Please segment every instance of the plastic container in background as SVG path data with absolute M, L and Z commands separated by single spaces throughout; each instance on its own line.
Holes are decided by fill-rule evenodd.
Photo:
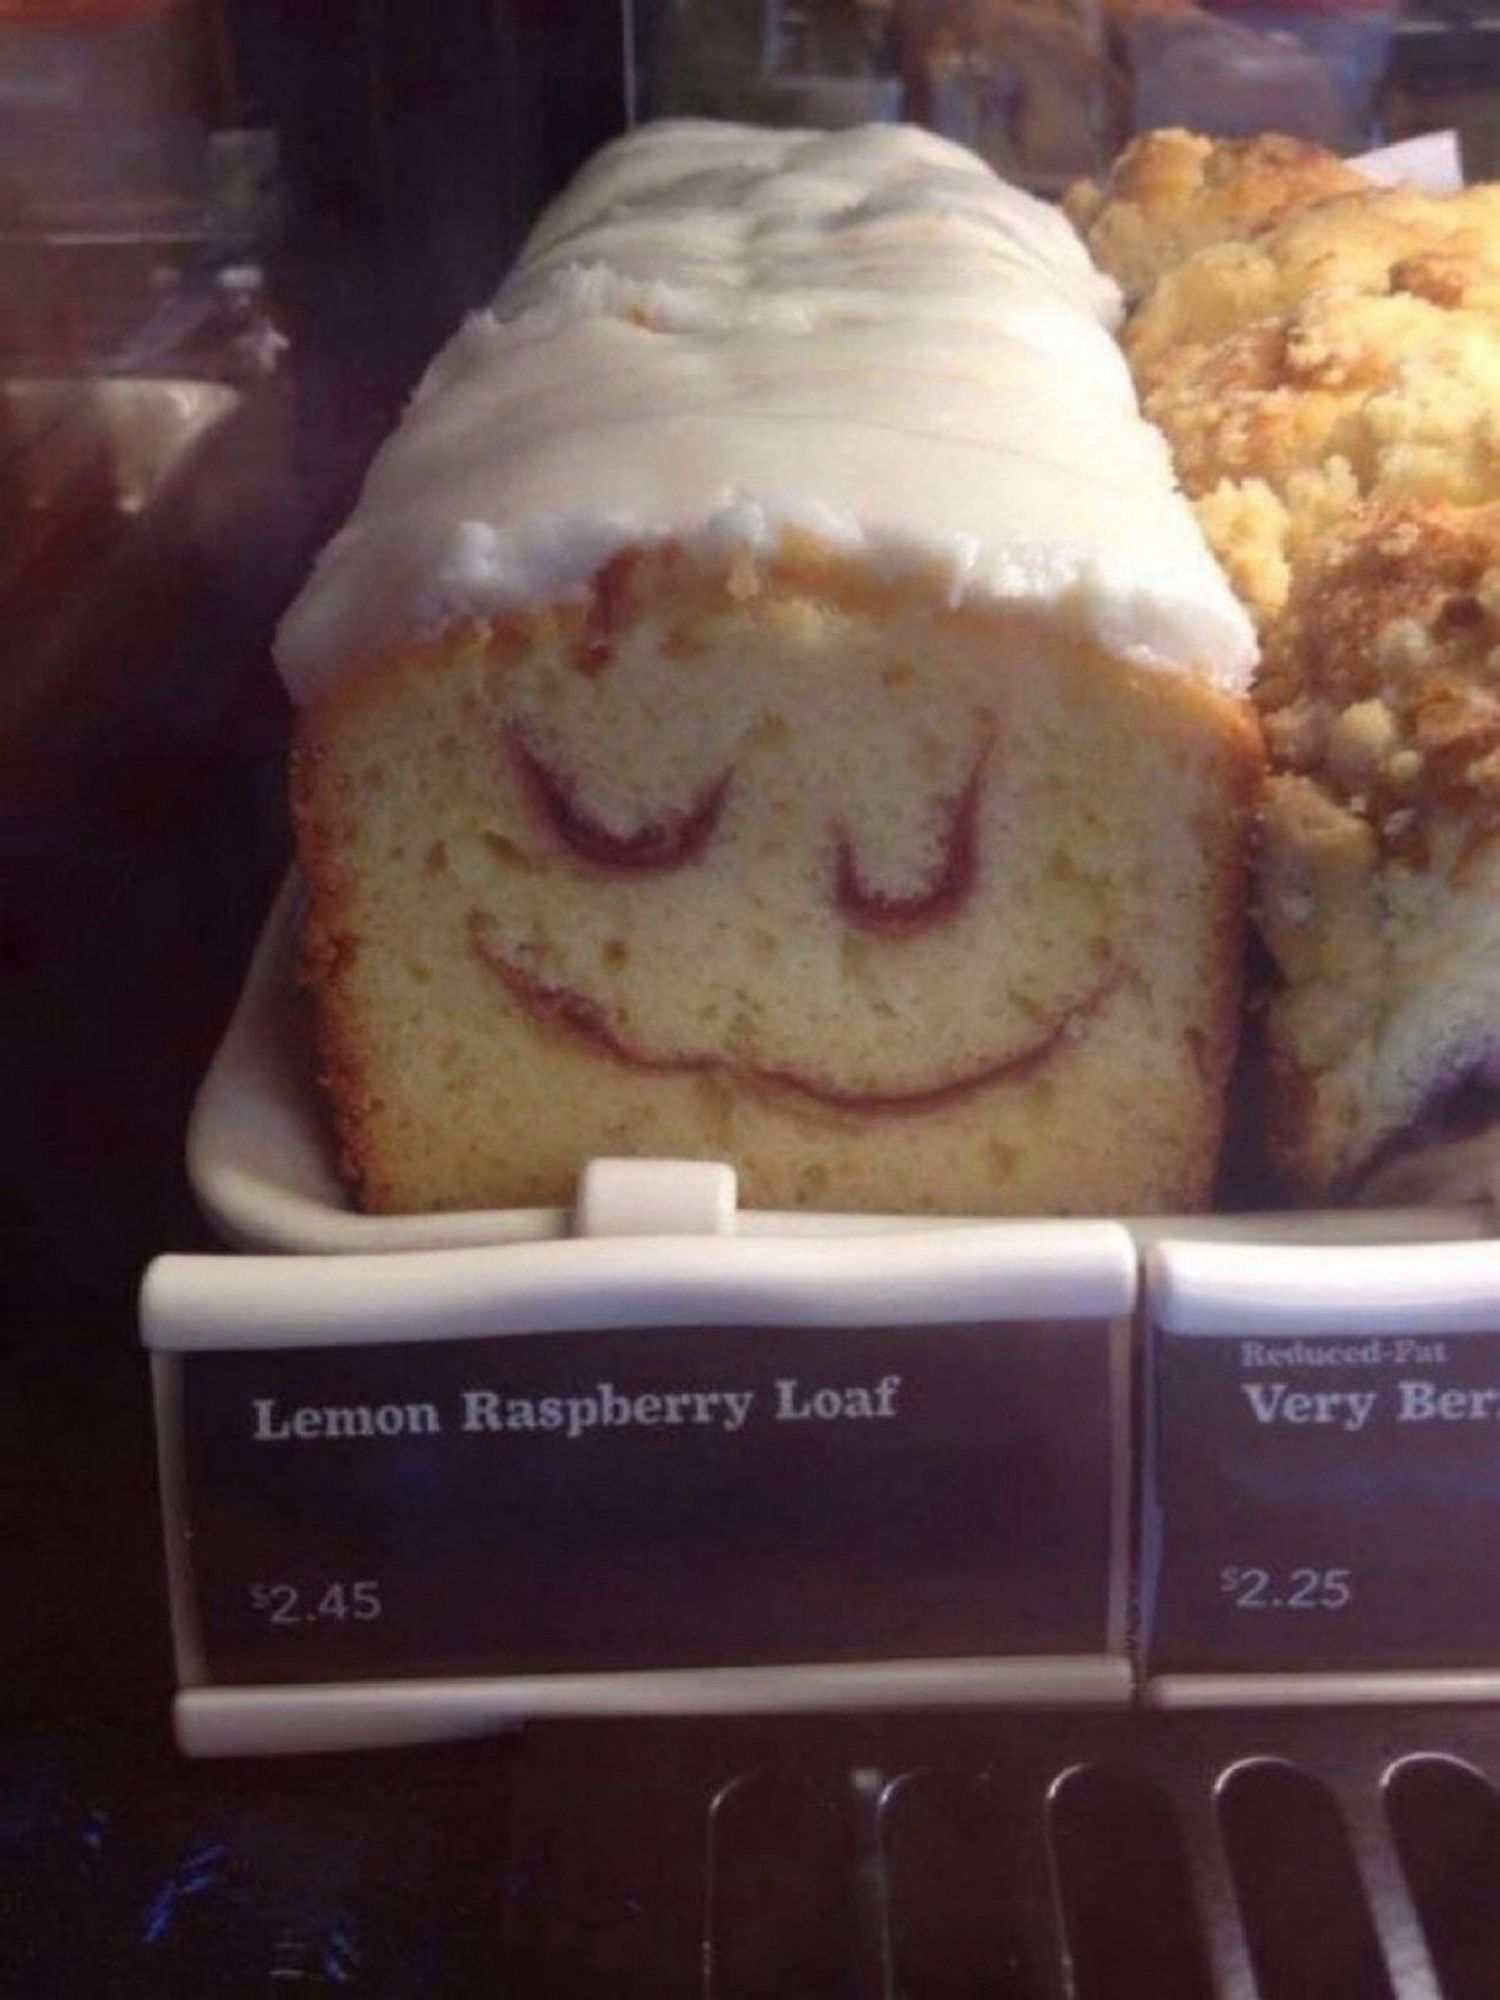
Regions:
M 1100 170 L 1114 149 L 1114 91 L 1103 20 L 1097 0 L 1010 0 L 999 6 L 968 8 L 927 0 L 904 10 L 901 33 L 903 67 L 907 79 L 908 113 L 979 152 L 1001 175 L 1047 194 L 1059 192 L 1077 177 Z
M 209 89 L 200 9 L 193 0 L 104 0 L 46 5 L 0 0 L 0 231 L 33 234 L 146 228 L 173 224 L 205 203 L 208 192 Z
M 777 126 L 840 129 L 864 123 L 898 121 L 903 114 L 903 90 L 892 56 L 891 0 L 673 0 L 666 6 L 640 10 L 636 52 L 640 68 L 635 109 L 638 116 L 709 116 Z
M 1370 143 L 1375 101 L 1399 7 L 1353 0 L 1344 5 L 1287 4 L 1228 5 L 1212 13 L 1195 10 L 1138 21 L 1129 32 L 1129 50 L 1133 84 L 1131 124 L 1136 132 L 1174 125 L 1232 138 L 1274 129 L 1350 152 Z
M 1462 11 L 1408 8 L 1397 23 L 1382 86 L 1379 114 L 1385 131 L 1392 140 L 1408 139 L 1448 127 L 1456 132 L 1468 178 L 1478 181 L 1500 179 L 1500 13 L 1476 6 Z
M 1224 17 L 1259 32 L 1293 36 L 1323 62 L 1337 86 L 1358 142 L 1367 141 L 1375 112 L 1375 103 L 1403 0 L 1213 0 Z

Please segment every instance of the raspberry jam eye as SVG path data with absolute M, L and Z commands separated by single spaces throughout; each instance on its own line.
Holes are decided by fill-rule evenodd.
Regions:
M 533 802 L 556 836 L 574 853 L 597 867 L 636 871 L 677 869 L 700 858 L 718 826 L 732 783 L 733 771 L 728 769 L 709 783 L 682 809 L 623 834 L 593 816 L 582 803 L 573 784 L 544 761 L 514 723 L 507 730 L 508 747 Z
M 895 895 L 872 887 L 865 881 L 847 829 L 839 828 L 836 853 L 835 901 L 843 917 L 856 927 L 889 931 L 910 931 L 942 920 L 959 908 L 973 890 L 977 872 L 977 833 L 978 809 L 988 752 L 983 752 L 954 804 L 942 843 L 938 866 L 928 883 L 910 895 Z

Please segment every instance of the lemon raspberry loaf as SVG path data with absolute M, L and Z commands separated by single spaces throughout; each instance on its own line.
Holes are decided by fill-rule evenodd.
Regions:
M 609 148 L 542 220 L 512 279 L 440 356 L 283 629 L 278 652 L 300 712 L 294 796 L 310 902 L 304 953 L 346 1168 L 363 1202 L 381 1210 L 564 1201 L 594 1154 L 728 1158 L 755 1204 L 960 1213 L 1135 1210 L 1201 1203 L 1209 1192 L 1237 1018 L 1244 850 L 1260 755 L 1244 694 L 1254 642 L 1137 407 L 1110 328 L 1119 304 L 1064 221 L 949 144 L 901 127 L 825 136 L 674 122 Z

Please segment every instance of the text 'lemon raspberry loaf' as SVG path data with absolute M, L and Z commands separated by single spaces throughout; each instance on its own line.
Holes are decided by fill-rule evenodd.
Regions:
M 1209 1192 L 1237 1014 L 1245 837 L 1260 754 L 1244 696 L 1254 640 L 1195 526 L 1109 332 L 1118 303 L 1065 222 L 950 144 L 904 127 L 821 135 L 672 122 L 606 150 L 542 220 L 510 281 L 439 357 L 280 634 L 279 657 L 300 711 L 294 795 L 310 902 L 304 953 L 346 1168 L 363 1202 L 381 1211 L 565 1201 L 593 1155 L 727 1158 L 757 1205 L 967 1213 L 1139 1210 L 1200 1203 Z

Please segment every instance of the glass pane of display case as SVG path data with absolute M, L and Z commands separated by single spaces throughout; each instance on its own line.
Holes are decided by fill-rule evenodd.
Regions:
M 1145 674 L 1190 662 L 1088 627 L 1044 728 L 999 726 L 949 652 L 986 537 L 1023 572 L 1081 491 L 1115 602 L 1153 612 L 1154 522 L 1189 530 L 1188 477 L 1142 417 L 1119 332 L 1140 300 L 1090 264 L 1056 206 L 1137 136 L 1281 132 L 1353 154 L 1452 129 L 1470 180 L 1500 177 L 1500 0 L 0 0 L 0 1993 L 1249 1992 L 1281 1946 L 1245 1883 L 1272 1879 L 1278 1827 L 1300 1811 L 1310 1853 L 1286 1990 L 1500 1994 L 1500 1648 L 1485 1620 L 1500 1335 L 1494 974 L 1400 1143 L 1457 1147 L 1462 1178 L 1358 1205 L 1278 1183 L 1256 1124 L 1269 946 L 1225 999 L 1250 932 L 1252 714 L 1230 786 L 1171 830 L 1193 868 L 1231 826 L 1243 844 L 1224 876 L 1231 921 L 1178 983 L 1214 994 L 1223 1060 L 1191 1024 L 1168 1041 L 1205 1090 L 1197 1188 L 1174 1261 L 1146 1199 L 1083 1196 L 1002 1226 L 1106 1233 L 1119 1299 L 1005 1319 L 1003 1282 L 964 1261 L 997 1221 L 928 1187 L 835 1200 L 811 1148 L 889 1117 L 891 1172 L 910 1178 L 923 1118 L 1015 1081 L 1039 1121 L 1059 1094 L 1044 1071 L 1148 979 L 1126 947 L 1184 927 L 1141 862 L 1146 919 L 1084 936 L 1103 883 L 1130 856 L 1108 785 L 1089 793 L 1086 836 L 1039 821 L 1091 765 L 1067 748 L 1090 691 L 1118 668 L 1143 679 L 1085 747 L 1105 779 L 1151 734 Z M 795 920 L 790 837 L 768 815 L 769 885 L 743 923 L 731 881 L 701 934 L 743 942 L 743 989 L 772 993 L 792 1055 L 757 1048 L 742 990 L 673 1022 L 696 990 L 699 931 L 556 928 L 587 977 L 570 990 L 531 925 L 509 958 L 481 910 L 450 930 L 481 995 L 616 1076 L 665 1079 L 714 1123 L 676 1203 L 633 1186 L 362 1209 L 314 1026 L 291 795 L 296 740 L 320 696 L 277 671 L 277 632 L 455 334 L 475 354 L 531 342 L 519 389 L 488 379 L 441 423 L 424 491 L 378 549 L 441 623 L 511 641 L 497 603 L 462 596 L 511 525 L 487 487 L 508 466 L 566 436 L 558 547 L 503 603 L 567 634 L 565 702 L 586 708 L 640 638 L 639 602 L 685 551 L 750 636 L 696 626 L 691 587 L 664 617 L 644 729 L 623 696 L 598 751 L 598 798 L 531 717 L 475 701 L 443 741 L 474 753 L 453 795 L 477 822 L 465 884 L 504 870 L 600 901 L 686 892 L 736 813 L 805 810 L 828 979 L 759 919 Z M 1329 762 L 1375 776 L 1311 847 L 1334 881 L 1378 806 L 1392 855 L 1425 868 L 1427 794 L 1475 749 L 1475 792 L 1490 812 L 1500 558 L 1430 623 L 1435 642 L 1470 649 L 1482 705 L 1473 745 L 1436 687 L 1431 768 L 1391 751 L 1384 710 L 1353 703 Z M 586 195 L 500 299 L 547 204 L 630 127 L 673 116 L 838 131 L 903 121 L 931 128 L 1052 206 L 995 184 L 920 132 L 831 147 L 687 134 L 680 216 L 650 178 Z M 1474 474 L 1456 502 L 1500 551 L 1500 427 L 1484 416 L 1500 332 L 1445 347 L 1405 409 L 1402 467 Z M 413 1327 L 433 1345 L 430 1303 L 393 1282 L 519 1253 L 594 1286 L 589 1314 L 538 1328 L 534 1295 L 444 1358 L 442 1424 Z M 1241 1334 L 1134 1313 L 1148 1265 L 1191 1278 L 1222 1233 L 1256 1264 L 1234 1309 L 1309 1316 L 1241 1362 Z M 950 976 L 943 929 L 1012 877 L 1042 902 L 1022 1033 L 1001 1037 L 989 972 L 1023 957 L 1007 920 Z M 762 645 L 754 624 L 815 665 L 700 760 L 694 680 Z M 724 1107 L 803 1105 L 785 1150 L 797 1206 L 720 1198 L 744 1129 Z M 215 1276 L 203 1351 L 142 1351 L 142 1274 L 160 1257 Z M 545 1707 L 466 1708 L 472 1682 L 704 1674 L 692 1720 L 678 1682 L 580 1722 L 598 1685 Z M 599 1342 L 531 1461 L 510 1333 Z M 1370 1392 L 1319 1372 L 1416 1348 L 1404 1458 Z M 1173 1101 L 1126 1043 L 1129 1091 L 1107 1118 L 1093 1094 L 1063 1124 L 1166 1128 Z M 1431 1295 L 1334 1260 L 1426 1245 L 1454 1300 L 1451 1355 Z M 668 1029 L 618 1029 L 602 998 L 624 966 L 657 965 Z M 374 1736 L 312 1734 L 323 1695 L 402 1681 Z M 990 1317 L 946 1323 L 888 1248 L 906 1234 Z M 517 1725 L 506 1745 L 416 1744 L 406 1700 L 433 1683 L 464 1731 Z M 215 1696 L 291 1689 L 277 1735 L 214 1734 Z M 203 1735 L 237 1758 L 212 1781 L 176 1756 L 171 1703 L 208 1696 Z M 1381 1676 L 1287 1694 L 1309 1657 L 1346 1667 L 1349 1629 L 1377 1631 Z M 1219 1811 L 1228 1778 L 1270 1758 L 1298 1781 L 1263 1815 Z M 1037 619 L 983 663 L 982 691 L 1040 687 Z M 199 1667 L 174 1673 L 172 1588 L 208 1578 Z M 1033 1678 L 971 1680 L 976 1600 Z M 411 908 L 440 908 L 445 838 L 388 840 L 421 874 Z M 874 1300 L 869 1324 L 814 1313 L 838 1256 Z M 648 436 L 659 370 L 682 360 L 682 450 Z M 783 1310 L 719 1290 L 786 1250 Z M 399 1555 L 422 1621 L 369 1631 Z M 856 619 L 870 700 L 836 690 L 839 633 Z M 1051 1142 L 954 1141 L 1004 1177 Z M 630 793 L 683 716 L 661 801 Z M 664 1318 L 662 1239 L 684 1241 L 679 1313 Z M 418 756 L 394 738 L 359 770 L 374 790 Z M 271 1396 L 261 1352 L 329 1386 Z M 496 1588 L 496 1523 L 520 1524 L 509 1589 Z M 380 634 L 395 687 L 421 621 Z M 440 1011 L 431 966 L 402 948 L 424 996 L 409 1025 Z M 759 596 L 782 548 L 803 597 Z M 1321 1703 L 1310 1716 L 1246 1717 L 1244 1703 Z M 1246 1490 L 1276 1538 L 1241 1545 Z M 465 449 L 490 453 L 441 520 Z M 596 507 L 586 480 L 604 465 L 625 497 Z M 1347 385 L 1315 381 L 1302 409 L 1333 407 Z M 1013 515 L 958 519 L 1000 489 Z M 944 238 L 944 273 L 924 280 L 923 244 Z

